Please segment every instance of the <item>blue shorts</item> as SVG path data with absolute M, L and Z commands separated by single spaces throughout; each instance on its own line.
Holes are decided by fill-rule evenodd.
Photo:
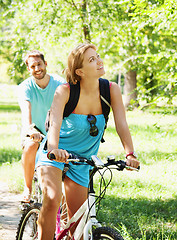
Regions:
M 66 177 L 67 176 L 72 180 L 78 184 L 80 185 L 88 188 L 89 182 L 89 171 L 92 167 L 90 165 L 82 163 L 83 164 L 76 165 L 69 162 L 69 169 L 66 173 Z M 46 165 L 47 166 L 53 166 L 58 168 L 62 170 L 63 171 L 65 163 L 59 162 L 53 160 L 49 160 L 47 157 L 47 151 L 44 150 L 40 148 L 39 149 L 36 156 L 36 162 L 35 166 L 37 169 L 37 167 Z

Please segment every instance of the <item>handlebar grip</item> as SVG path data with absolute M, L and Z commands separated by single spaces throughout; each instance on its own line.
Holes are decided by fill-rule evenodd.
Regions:
M 50 160 L 55 160 L 56 158 L 54 154 L 49 152 L 47 154 L 47 158 Z
M 56 158 L 54 154 L 49 152 L 48 152 L 47 156 L 49 160 L 55 160 Z M 69 153 L 69 158 L 67 159 L 77 159 L 79 158 L 75 155 L 71 153 Z
M 69 158 L 67 159 L 78 159 L 80 158 L 76 155 L 71 153 L 69 153 Z
M 139 171 L 140 170 L 140 166 L 137 167 L 139 168 L 133 168 L 127 165 L 126 166 L 126 162 L 122 160 L 120 160 L 116 162 L 116 164 L 118 167 L 117 171 L 118 170 L 121 171 L 125 169 L 123 168 L 127 168 L 128 169 L 129 168 L 133 170 Z M 109 163 L 108 165 L 110 165 Z
M 127 165 L 126 164 L 126 168 L 131 170 L 138 171 L 140 170 L 140 166 L 136 167 L 138 168 L 131 167 Z

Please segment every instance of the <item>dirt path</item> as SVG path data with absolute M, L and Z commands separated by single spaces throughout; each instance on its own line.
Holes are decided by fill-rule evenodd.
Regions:
M 11 240 L 15 239 L 16 233 L 17 228 L 20 217 L 20 213 L 19 206 L 20 206 L 19 201 L 21 199 L 21 195 L 17 194 L 14 194 L 10 193 L 8 187 L 6 183 L 2 182 L 0 182 L 0 240 Z

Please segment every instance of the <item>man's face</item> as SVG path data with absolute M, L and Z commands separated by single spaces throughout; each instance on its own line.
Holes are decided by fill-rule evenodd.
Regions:
M 40 80 L 44 78 L 46 74 L 46 70 L 47 62 L 45 62 L 39 57 L 29 57 L 28 62 L 28 70 L 32 75 L 35 79 Z

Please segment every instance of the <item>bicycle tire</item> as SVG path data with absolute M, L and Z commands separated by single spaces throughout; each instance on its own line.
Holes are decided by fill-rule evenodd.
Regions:
M 42 204 L 38 203 L 34 203 L 34 204 L 29 205 L 25 211 L 23 213 L 20 220 L 17 230 L 16 236 L 16 240 L 27 240 L 34 239 L 32 240 L 38 239 L 37 222 L 39 214 Z
M 93 240 L 101 240 L 99 239 L 104 240 L 124 240 L 123 238 L 116 230 L 109 227 L 100 227 L 93 230 Z

